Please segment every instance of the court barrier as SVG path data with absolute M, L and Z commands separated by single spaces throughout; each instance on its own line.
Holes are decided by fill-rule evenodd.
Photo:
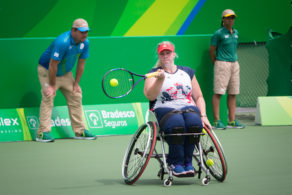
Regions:
M 292 96 L 273 96 L 269 97 L 258 97 L 256 114 L 255 123 L 264 126 L 288 125 L 292 125 Z
M 87 129 L 89 129 L 91 133 L 101 136 L 114 135 L 133 134 L 140 125 L 144 123 L 144 116 L 148 108 L 148 103 L 144 102 L 140 103 L 109 104 L 99 105 L 83 105 L 83 117 Z M 15 109 L 0 109 L 0 142 L 27 141 L 31 141 L 35 140 L 39 125 L 39 108 L 19 108 Z M 55 139 L 73 138 L 74 136 L 68 111 L 67 106 L 58 106 L 53 108 L 51 122 L 51 134 Z

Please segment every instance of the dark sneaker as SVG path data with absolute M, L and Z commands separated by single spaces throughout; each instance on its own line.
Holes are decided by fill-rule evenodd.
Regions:
M 191 163 L 189 164 L 187 164 L 184 169 L 185 169 L 186 175 L 186 177 L 194 177 L 196 173 L 194 168 Z
M 224 125 L 220 119 L 216 121 L 215 121 L 213 125 L 213 129 L 222 130 L 226 129 L 225 125 Z
M 184 167 L 180 165 L 177 165 L 173 166 L 172 164 L 173 171 L 172 172 L 174 176 L 179 177 L 185 177 L 186 175 L 186 173 Z
M 228 123 L 227 128 L 233 128 L 242 129 L 246 127 L 244 125 L 240 123 L 235 119 L 234 121 Z
M 39 134 L 38 134 L 36 138 L 36 141 L 39 142 L 54 142 L 54 138 L 51 137 L 49 133 L 50 132 L 43 132 Z
M 94 135 L 87 130 L 84 130 L 82 134 L 75 134 L 75 135 L 74 139 L 87 140 L 94 140 L 98 137 L 95 135 Z

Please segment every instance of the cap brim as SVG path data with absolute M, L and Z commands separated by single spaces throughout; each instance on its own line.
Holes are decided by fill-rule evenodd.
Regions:
M 163 51 L 167 50 L 173 52 L 173 50 L 168 48 L 162 48 L 164 49 L 160 49 L 158 52 L 159 55 L 162 51 Z
M 227 14 L 222 17 L 225 17 L 233 16 L 237 17 L 235 14 Z
M 81 27 L 77 28 L 80 32 L 85 32 L 90 30 L 89 27 Z

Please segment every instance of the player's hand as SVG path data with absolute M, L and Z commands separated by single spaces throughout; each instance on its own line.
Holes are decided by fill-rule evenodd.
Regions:
M 157 73 L 158 71 L 158 74 L 156 76 L 157 79 L 162 80 L 165 78 L 165 71 L 162 69 L 158 69 Z
M 201 119 L 204 127 L 205 124 L 210 130 L 212 127 L 207 117 L 205 116 L 201 117 Z
M 73 93 L 81 93 L 81 89 L 79 85 L 80 84 L 75 83 L 73 86 Z
M 56 91 L 55 87 L 48 85 L 45 90 L 44 93 L 46 96 L 46 97 L 50 98 L 49 97 L 56 95 Z

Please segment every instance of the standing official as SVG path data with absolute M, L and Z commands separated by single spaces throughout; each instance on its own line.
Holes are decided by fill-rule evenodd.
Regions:
M 37 136 L 36 141 L 43 142 L 53 142 L 54 138 L 50 136 L 51 126 L 51 117 L 54 99 L 56 94 L 56 90 L 60 90 L 65 97 L 67 102 L 71 122 L 73 130 L 75 133 L 75 139 L 96 139 L 96 136 L 90 133 L 85 127 L 83 119 L 82 98 L 82 92 L 79 84 L 84 68 L 86 59 L 89 57 L 89 42 L 87 37 L 89 29 L 87 21 L 81 18 L 75 20 L 71 30 L 64 33 L 57 37 L 45 51 L 39 59 L 38 71 L 38 75 L 41 86 L 42 101 L 40 107 L 40 125 Z M 75 80 L 73 77 L 72 70 L 76 62 L 77 60 L 77 66 Z
M 237 17 L 233 10 L 229 9 L 225 9 L 222 14 L 222 24 L 220 29 L 215 32 L 211 39 L 211 44 L 209 52 L 212 61 L 214 65 L 214 94 L 212 99 L 213 107 L 214 122 L 213 127 L 215 129 L 225 129 L 226 127 L 220 119 L 219 115 L 220 99 L 223 94 L 228 93 L 227 103 L 228 111 L 228 121 L 227 128 L 244 128 L 244 125 L 240 124 L 235 118 L 236 100 L 236 95 L 239 94 L 239 77 L 240 69 L 236 52 L 238 43 L 238 31 L 235 29 L 233 27 L 236 16 Z

